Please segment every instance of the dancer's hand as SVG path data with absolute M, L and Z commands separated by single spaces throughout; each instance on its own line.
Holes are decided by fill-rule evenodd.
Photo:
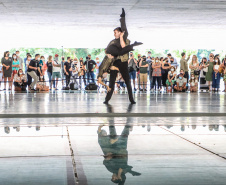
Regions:
M 120 33 L 120 36 L 122 39 L 125 33 L 125 31 Z
M 107 92 L 110 92 L 111 90 L 111 89 L 108 85 L 107 87 Z
M 107 54 L 107 55 L 109 59 L 113 59 L 115 57 L 110 54 Z
M 111 65 L 110 70 L 115 70 L 119 71 L 119 68 L 115 67 L 116 66 L 112 66 Z

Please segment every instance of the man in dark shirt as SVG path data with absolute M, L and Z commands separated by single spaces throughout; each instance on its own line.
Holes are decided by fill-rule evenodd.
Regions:
M 28 69 L 27 71 L 29 75 L 33 78 L 34 81 L 31 83 L 30 88 L 31 90 L 35 90 L 34 87 L 35 86 L 37 82 L 39 77 L 38 78 L 37 72 L 39 72 L 40 76 L 43 76 L 42 71 L 41 71 L 39 66 L 40 54 L 36 54 L 35 57 L 35 59 L 31 60 L 29 64 Z
M 91 55 L 88 55 L 87 59 L 84 64 L 85 68 L 86 68 L 87 74 L 88 82 L 90 82 L 90 76 L 91 78 L 93 83 L 95 83 L 94 77 L 95 79 L 94 70 L 96 67 L 97 69 L 97 65 L 95 61 L 93 60 L 91 60 Z
M 65 62 L 64 63 L 64 73 L 66 77 L 66 87 L 68 87 L 70 82 L 72 68 L 71 67 L 70 57 L 67 57 L 67 61 Z

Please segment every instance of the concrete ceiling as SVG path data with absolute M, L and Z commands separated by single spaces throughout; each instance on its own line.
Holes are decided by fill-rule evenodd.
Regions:
M 170 49 L 175 48 L 217 48 L 224 49 L 224 43 L 226 39 L 226 0 L 170 0 L 172 1 L 160 0 L 156 1 L 150 0 L 108 0 L 106 1 L 100 0 L 9 0 L 0 0 L 0 48 L 25 47 L 71 47 L 75 48 L 106 47 L 107 43 L 113 38 L 113 28 L 119 26 L 119 16 L 121 12 L 121 8 L 124 7 L 127 14 L 127 24 L 129 32 L 129 38 L 133 41 L 137 40 L 144 42 L 144 48 L 165 48 Z

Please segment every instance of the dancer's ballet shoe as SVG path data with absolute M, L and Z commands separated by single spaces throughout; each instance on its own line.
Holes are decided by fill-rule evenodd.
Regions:
M 133 46 L 138 46 L 143 44 L 144 43 L 140 42 L 135 41 L 132 45 Z
M 123 7 L 122 10 L 122 15 L 121 13 L 120 17 L 125 17 L 125 11 Z

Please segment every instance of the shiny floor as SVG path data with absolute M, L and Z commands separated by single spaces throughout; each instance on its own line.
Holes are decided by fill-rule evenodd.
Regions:
M 39 185 L 43 184 L 58 185 L 72 185 L 76 184 L 87 185 L 109 185 L 113 184 L 124 185 L 164 185 L 214 185 L 226 185 L 226 94 L 203 93 L 147 94 L 134 93 L 137 105 L 130 105 L 126 94 L 114 94 L 109 106 L 103 104 L 105 93 L 87 93 L 10 93 L 0 92 L 0 109 L 0 185 Z

